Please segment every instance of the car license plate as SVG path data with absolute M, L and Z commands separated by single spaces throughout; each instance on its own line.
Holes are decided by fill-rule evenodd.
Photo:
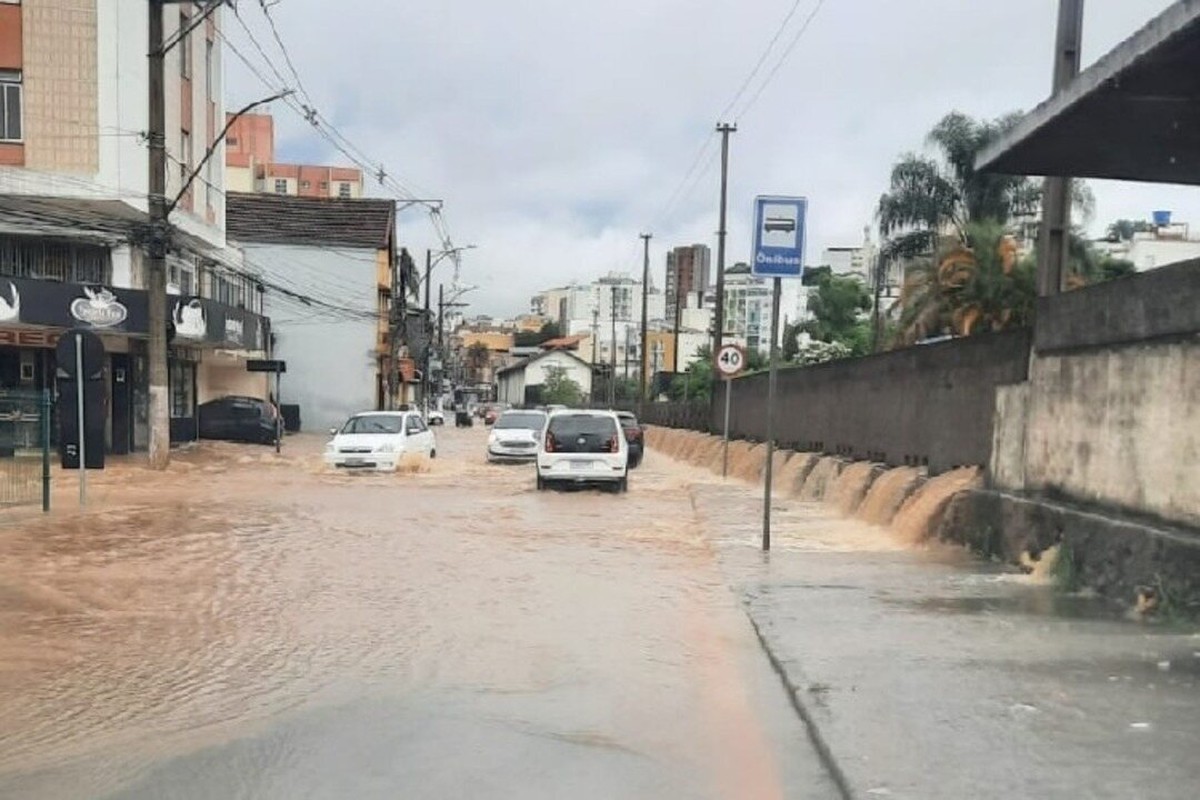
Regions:
M 571 462 L 571 466 L 572 470 L 576 470 L 580 471 L 589 469 L 591 466 L 591 461 L 580 461 L 576 460 Z
M 359 458 L 348 458 L 345 462 L 347 466 L 363 466 L 365 463 L 365 459 Z

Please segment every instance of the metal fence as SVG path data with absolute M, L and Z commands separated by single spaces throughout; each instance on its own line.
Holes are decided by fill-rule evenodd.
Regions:
M 43 510 L 49 510 L 50 462 L 50 398 L 48 392 L 9 390 L 0 390 L 0 507 L 42 503 Z

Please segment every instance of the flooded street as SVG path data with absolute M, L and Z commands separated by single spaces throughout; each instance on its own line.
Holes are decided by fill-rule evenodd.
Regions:
M 685 468 L 652 456 L 624 495 L 535 492 L 531 467 L 490 467 L 483 462 L 484 431 L 440 430 L 437 461 L 396 475 L 327 474 L 319 465 L 321 439 L 290 440 L 283 458 L 261 448 L 209 445 L 178 457 L 166 476 L 123 464 L 94 479 L 93 510 L 84 516 L 61 510 L 49 520 L 22 519 L 0 529 L 0 798 L 568 797 L 777 798 L 837 796 L 759 643 L 695 510 Z M 68 509 L 71 478 L 60 479 L 58 509 Z

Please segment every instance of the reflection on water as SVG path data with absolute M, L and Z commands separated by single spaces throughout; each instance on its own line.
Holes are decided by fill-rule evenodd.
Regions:
M 485 765 L 461 763 L 458 737 L 494 727 L 524 731 L 511 757 L 536 773 L 545 766 L 527 742 L 639 755 L 641 760 L 578 788 L 572 796 L 784 797 L 780 767 L 745 689 L 744 658 L 752 651 L 748 629 L 722 579 L 686 491 L 690 477 L 652 464 L 636 475 L 629 495 L 536 492 L 529 468 L 487 466 L 483 459 L 483 432 L 439 432 L 439 459 L 390 474 L 333 474 L 320 465 L 320 439 L 289 440 L 286 452 L 213 444 L 176 457 L 168 474 L 155 474 L 128 462 L 93 477 L 94 509 L 80 515 L 61 502 L 54 517 L 0 531 L 0 796 L 97 797 L 163 775 L 172 785 L 206 787 L 202 779 L 172 777 L 171 760 L 258 740 L 271 753 L 242 766 L 252 775 L 276 771 L 269 796 L 304 795 L 292 747 L 320 725 L 354 729 L 356 716 L 333 723 L 317 709 L 417 704 L 442 721 L 426 725 L 426 738 L 445 728 L 446 742 L 379 733 L 420 768 L 466 780 Z M 265 797 L 263 784 L 237 793 Z M 456 707 L 454 724 L 439 715 Z

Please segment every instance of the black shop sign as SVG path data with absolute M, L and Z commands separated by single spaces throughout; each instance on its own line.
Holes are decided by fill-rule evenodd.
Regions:
M 48 281 L 0 277 L 0 325 L 17 324 L 88 330 L 101 333 L 145 334 L 148 330 L 148 310 L 147 295 L 144 291 L 121 289 L 91 284 L 71 284 Z
M 265 347 L 264 339 L 265 333 L 262 319 L 259 315 L 199 297 L 171 297 L 169 300 L 176 342 L 204 343 L 232 349 L 261 350 Z

